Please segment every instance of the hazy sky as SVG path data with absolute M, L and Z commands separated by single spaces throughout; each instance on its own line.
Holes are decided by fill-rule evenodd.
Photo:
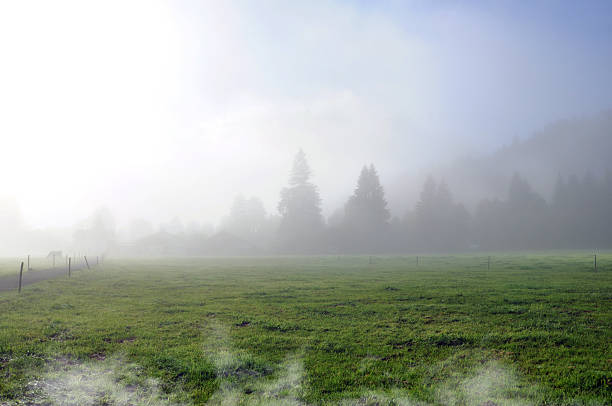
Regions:
M 2 1 L 0 5 L 0 196 L 15 198 L 30 226 L 69 225 L 102 205 L 111 209 L 121 223 L 134 216 L 160 222 L 177 216 L 184 221 L 214 222 L 225 213 L 236 193 L 261 197 L 269 211 L 274 211 L 294 155 L 300 146 L 307 152 L 327 213 L 342 204 L 353 188 L 362 164 L 373 162 L 384 180 L 466 153 L 483 153 L 559 118 L 586 114 L 612 107 L 612 1 L 467 1 L 328 2 L 246 1 L 77 1 Z

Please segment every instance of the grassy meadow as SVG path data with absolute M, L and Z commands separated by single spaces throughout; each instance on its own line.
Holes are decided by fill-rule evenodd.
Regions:
M 0 292 L 0 404 L 122 404 L 285 404 L 505 405 L 612 405 L 612 254 L 599 254 L 599 270 L 594 272 L 590 253 L 493 254 L 489 270 L 486 255 L 422 256 L 417 267 L 416 257 L 290 257 L 214 259 L 113 259 L 91 270 L 76 271 L 71 279 L 59 278 L 27 286 L 20 296 L 15 292 Z

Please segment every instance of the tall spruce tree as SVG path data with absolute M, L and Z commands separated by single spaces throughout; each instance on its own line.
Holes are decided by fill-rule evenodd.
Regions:
M 356 227 L 368 231 L 374 231 L 385 227 L 388 223 L 390 216 L 384 194 L 384 190 L 380 183 L 378 174 L 374 166 L 370 165 L 362 168 L 360 175 L 358 179 L 357 186 L 353 194 L 349 199 L 345 207 L 345 212 L 346 220 L 351 223 Z
M 316 186 L 310 182 L 311 171 L 306 159 L 305 153 L 300 149 L 296 155 L 289 179 L 289 186 L 281 190 L 281 199 L 278 208 L 281 218 L 279 229 L 279 247 L 283 252 L 302 253 L 316 252 L 319 248 L 320 237 L 323 230 L 323 219 L 321 213 L 321 200 Z
M 390 215 L 384 193 L 375 167 L 371 165 L 362 167 L 355 191 L 348 201 L 345 206 L 345 238 L 353 251 L 370 252 L 380 251 L 386 242 Z

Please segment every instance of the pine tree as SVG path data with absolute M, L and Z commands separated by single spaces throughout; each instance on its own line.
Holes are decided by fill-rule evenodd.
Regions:
M 353 224 L 369 231 L 373 231 L 385 227 L 388 223 L 390 216 L 384 194 L 384 190 L 380 183 L 378 175 L 374 165 L 363 167 L 359 177 L 356 189 L 345 206 L 346 219 Z
M 380 183 L 378 175 L 374 165 L 363 167 L 359 176 L 356 189 L 345 205 L 345 211 L 343 231 L 341 238 L 344 244 L 349 251 L 362 253 L 379 251 L 384 248 L 388 238 L 390 214 L 388 210 L 383 188 Z
M 300 149 L 296 155 L 289 179 L 289 186 L 281 191 L 281 199 L 278 206 L 278 210 L 281 215 L 281 222 L 279 228 L 279 238 L 280 248 L 287 252 L 313 252 L 317 250 L 317 245 L 323 226 L 323 221 L 321 213 L 321 200 L 316 186 L 310 182 L 311 171 L 306 159 L 304 152 Z

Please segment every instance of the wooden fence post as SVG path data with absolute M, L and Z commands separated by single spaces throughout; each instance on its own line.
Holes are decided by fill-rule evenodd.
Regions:
M 489 256 L 488 255 L 487 269 L 490 270 L 491 257 Z
M 19 278 L 18 293 L 21 293 L 22 285 L 22 277 L 24 265 L 24 263 L 22 260 L 20 269 Z
M 87 260 L 87 258 L 88 257 L 84 256 L 85 261 L 88 269 L 91 269 Z
M 28 255 L 27 258 L 27 270 L 29 271 L 31 270 L 30 263 L 30 255 Z
M 68 257 L 68 276 L 70 279 L 71 275 L 71 259 L 72 258 Z

